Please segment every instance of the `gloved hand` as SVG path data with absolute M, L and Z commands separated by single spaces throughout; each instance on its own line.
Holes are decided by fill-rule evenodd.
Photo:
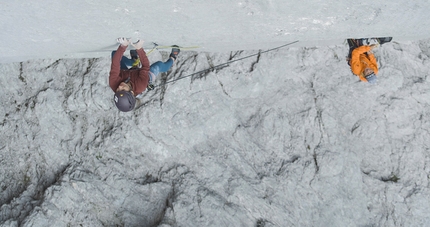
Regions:
M 119 37 L 121 38 L 117 38 L 117 42 L 119 43 L 123 46 L 128 46 L 130 42 L 130 40 L 124 37 Z
M 143 40 L 139 40 L 135 43 L 132 43 L 132 46 L 136 48 L 137 50 L 142 48 L 144 43 L 144 41 Z

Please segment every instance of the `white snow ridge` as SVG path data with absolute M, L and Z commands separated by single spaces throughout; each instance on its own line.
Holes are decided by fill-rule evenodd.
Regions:
M 0 106 L 0 226 L 158 226 L 162 227 L 203 226 L 246 226 L 259 227 L 290 226 L 430 226 L 430 38 L 428 14 L 430 3 L 424 0 L 377 3 L 373 1 L 347 2 L 313 0 L 301 3 L 278 0 L 257 2 L 228 0 L 208 2 L 184 1 L 156 1 L 149 3 L 133 0 L 127 2 L 82 0 L 67 2 L 39 1 L 2 3 L 0 8 L 2 29 L 0 49 Z M 114 95 L 108 83 L 112 49 L 116 49 L 115 39 L 121 36 L 131 37 L 141 33 L 147 53 L 152 47 L 151 41 L 162 45 L 201 46 L 197 49 L 182 50 L 172 70 L 157 77 L 155 90 L 144 93 L 133 112 L 120 113 L 112 100 Z M 393 41 L 376 48 L 375 53 L 379 67 L 378 84 L 363 83 L 352 74 L 346 60 L 348 49 L 346 37 L 394 36 Z M 294 41 L 298 43 L 187 77 L 196 72 Z M 150 62 L 167 59 L 170 49 L 159 49 L 149 55 Z

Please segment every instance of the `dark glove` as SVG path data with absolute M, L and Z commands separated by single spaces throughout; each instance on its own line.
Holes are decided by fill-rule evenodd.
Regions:
M 152 84 L 148 84 L 147 86 L 147 90 L 150 91 L 154 89 L 156 87 Z

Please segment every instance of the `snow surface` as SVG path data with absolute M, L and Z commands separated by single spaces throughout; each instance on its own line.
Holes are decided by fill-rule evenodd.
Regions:
M 430 105 L 429 76 L 430 50 L 428 11 L 430 7 L 429 1 L 361 2 L 311 1 L 297 3 L 278 0 L 256 2 L 227 0 L 203 2 L 187 1 L 107 1 L 81 0 L 61 2 L 44 0 L 40 1 L 1 3 L 0 83 L 3 87 L 0 112 L 0 226 L 330 226 L 430 226 Z M 183 51 L 172 70 L 158 78 L 159 87 L 141 97 L 135 112 L 119 113 L 112 102 L 113 93 L 107 81 L 110 65 L 110 51 L 116 48 L 113 41 L 119 36 L 140 37 L 146 40 L 146 50 L 150 49 L 152 41 L 167 45 L 201 46 L 193 51 Z M 375 50 L 380 69 L 378 85 L 363 83 L 352 75 L 345 60 L 348 50 L 344 38 L 394 35 L 394 41 Z M 165 81 L 186 76 L 198 71 L 290 42 L 296 39 L 299 43 L 164 85 Z M 148 55 L 151 62 L 167 58 L 169 52 L 159 49 Z

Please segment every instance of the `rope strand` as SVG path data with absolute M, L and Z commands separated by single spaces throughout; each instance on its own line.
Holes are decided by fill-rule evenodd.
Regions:
M 233 60 L 214 66 L 210 68 L 206 69 L 190 74 L 186 76 L 171 80 L 164 83 L 163 84 L 154 86 L 155 87 L 157 87 L 170 83 L 186 78 L 202 73 L 207 72 L 205 71 L 213 70 L 222 66 L 230 64 L 234 62 L 239 61 L 255 56 L 260 55 L 260 54 L 270 52 L 293 44 L 299 42 L 299 40 L 297 40 L 292 42 L 291 42 L 274 48 L 263 51 L 259 51 L 258 53 L 254 54 L 248 56 Z

